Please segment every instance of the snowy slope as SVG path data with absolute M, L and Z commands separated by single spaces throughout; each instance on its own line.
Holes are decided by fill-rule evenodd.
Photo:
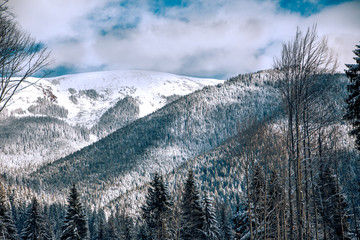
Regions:
M 29 81 L 38 81 L 35 85 L 28 87 L 13 98 L 11 103 L 8 107 L 8 115 L 19 116 L 33 116 L 34 114 L 29 112 L 29 107 L 37 103 L 38 98 L 47 98 L 68 111 L 67 119 L 62 119 L 74 126 L 79 125 L 91 128 L 97 122 L 104 112 L 121 99 L 127 96 L 131 96 L 138 100 L 140 113 L 139 117 L 145 116 L 164 106 L 168 101 L 169 97 L 174 96 L 182 96 L 190 93 L 209 85 L 214 85 L 224 82 L 221 80 L 193 78 L 166 73 L 131 70 L 117 71 L 97 72 L 68 75 L 40 80 L 33 78 Z
M 29 78 L 28 81 L 34 83 L 24 89 L 12 98 L 10 103 L 0 115 L 0 172 L 20 172 L 19 168 L 26 174 L 37 169 L 41 165 L 48 163 L 72 153 L 92 143 L 137 119 L 152 113 L 178 97 L 191 93 L 208 85 L 213 85 L 224 82 L 220 80 L 193 78 L 164 73 L 145 71 L 113 71 L 76 74 L 44 79 Z

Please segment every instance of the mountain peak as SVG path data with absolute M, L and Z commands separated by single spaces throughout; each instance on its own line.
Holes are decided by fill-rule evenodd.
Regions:
M 137 70 L 119 70 L 115 71 L 94 72 L 74 74 L 42 79 L 33 86 L 28 88 L 14 97 L 11 104 L 8 109 L 8 115 L 21 116 L 35 115 L 29 112 L 29 107 L 38 104 L 38 100 L 44 98 L 44 89 L 53 95 L 57 105 L 66 109 L 68 113 L 66 120 L 70 125 L 79 125 L 91 128 L 99 119 L 104 112 L 126 96 L 130 96 L 138 100 L 139 106 L 139 117 L 145 116 L 164 106 L 174 96 L 183 96 L 200 89 L 208 85 L 215 85 L 223 82 L 223 80 L 197 78 L 177 75 L 168 73 Z

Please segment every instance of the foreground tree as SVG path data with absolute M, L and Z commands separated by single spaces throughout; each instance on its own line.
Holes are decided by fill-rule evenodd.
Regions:
M 203 202 L 204 210 L 204 214 L 205 218 L 203 231 L 206 235 L 206 239 L 211 240 L 219 240 L 221 236 L 220 235 L 219 225 L 217 221 L 216 216 L 215 209 L 213 205 L 213 199 L 211 198 L 206 194 L 205 194 Z
M 309 203 L 304 196 L 308 196 L 310 184 L 302 184 L 308 180 L 308 169 L 311 165 L 309 161 L 311 160 L 311 150 L 310 146 L 311 134 L 315 132 L 313 128 L 310 132 L 310 118 L 318 111 L 324 114 L 326 113 L 322 109 L 314 107 L 319 97 L 323 91 L 316 86 L 323 74 L 333 73 L 337 67 L 337 62 L 334 56 L 328 47 L 326 38 L 319 39 L 315 25 L 304 33 L 298 28 L 294 39 L 283 45 L 281 57 L 274 60 L 274 67 L 277 71 L 277 76 L 279 79 L 280 87 L 287 116 L 287 139 L 288 161 L 288 193 L 290 218 L 289 223 L 290 233 L 289 238 L 294 239 L 297 230 L 297 239 L 303 239 L 307 237 L 307 219 L 309 207 Z M 325 118 L 320 125 L 315 127 L 318 129 L 325 126 Z M 295 198 L 295 207 L 293 207 L 293 199 Z M 295 197 L 291 194 L 295 189 Z
M 346 108 L 346 113 L 344 118 L 349 121 L 353 128 L 350 134 L 354 136 L 356 140 L 355 141 L 358 150 L 360 151 L 360 45 L 356 45 L 357 49 L 353 51 L 356 56 L 354 59 L 356 62 L 356 64 L 346 64 L 348 70 L 345 70 L 347 76 L 349 80 L 347 88 L 349 95 L 346 100 L 347 105 Z M 360 180 L 358 180 L 359 184 L 354 184 L 358 186 L 352 186 L 353 189 L 350 194 L 352 200 L 351 200 L 353 211 L 354 218 L 355 232 L 358 240 L 360 238 L 360 231 L 358 227 L 358 213 L 357 215 L 358 210 L 355 206 L 356 204 L 354 200 L 356 193 L 360 192 L 355 189 L 360 187 Z
M 145 222 L 146 226 L 147 232 L 149 239 L 169 239 L 169 222 L 171 214 L 173 204 L 171 200 L 170 195 L 168 191 L 167 186 L 164 182 L 162 177 L 156 172 L 154 178 L 150 185 L 146 199 L 146 204 L 142 207 L 143 213 L 143 218 Z
M 346 99 L 347 107 L 347 111 L 344 118 L 350 121 L 351 125 L 353 126 L 353 130 L 351 131 L 351 135 L 355 136 L 357 148 L 360 152 L 360 45 L 357 45 L 357 49 L 353 51 L 356 56 L 354 59 L 356 62 L 356 64 L 346 64 L 348 70 L 345 70 L 346 74 L 350 81 L 347 87 L 349 94 L 348 98 Z
M 27 219 L 25 222 L 25 227 L 22 231 L 21 235 L 22 239 L 27 240 L 50 240 L 51 238 L 48 233 L 46 229 L 46 222 L 41 212 L 40 206 L 36 198 L 34 197 L 28 210 L 27 215 Z
M 80 197 L 74 184 L 70 191 L 70 194 L 68 198 L 68 205 L 67 212 L 65 217 L 64 224 L 62 229 L 63 231 L 61 235 L 61 240 L 80 240 L 89 239 L 89 233 L 87 220 L 82 206 L 80 202 Z
M 200 194 L 197 187 L 194 177 L 193 173 L 190 169 L 187 180 L 185 184 L 184 192 L 182 197 L 181 212 L 181 225 L 180 238 L 184 240 L 193 240 L 206 239 L 203 231 L 205 222 L 205 217 L 203 209 L 201 203 Z
M 17 240 L 18 238 L 17 232 L 14 221 L 13 220 L 12 215 L 8 201 L 6 197 L 5 189 L 2 183 L 0 183 L 0 235 L 1 239 L 12 240 Z
M 33 84 L 26 79 L 34 74 L 48 65 L 49 53 L 47 49 L 40 43 L 35 41 L 27 34 L 19 29 L 14 20 L 13 14 L 10 13 L 6 5 L 9 0 L 3 0 L 0 4 L 0 85 L 0 112 L 5 108 L 9 101 L 15 94 L 31 84 Z
M 232 227 L 230 222 L 229 217 L 230 216 L 225 204 L 221 204 L 220 208 L 219 219 L 219 228 L 221 237 L 219 238 L 222 240 L 229 240 L 233 239 L 233 234 Z

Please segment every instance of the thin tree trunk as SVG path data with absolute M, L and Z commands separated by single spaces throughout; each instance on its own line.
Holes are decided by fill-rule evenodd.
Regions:
M 322 154 L 322 143 L 320 131 L 319 129 L 318 141 L 319 155 L 320 173 L 321 177 L 322 176 L 324 171 L 323 169 Z M 322 216 L 324 217 L 325 215 L 323 202 L 322 195 L 322 194 L 319 190 L 319 201 L 321 205 Z M 326 228 L 326 223 L 324 219 L 323 219 L 322 223 L 323 227 L 323 239 L 326 240 L 327 238 Z M 322 186 L 324 184 L 322 180 L 321 182 Z M 321 187 L 324 188 L 324 186 Z
M 266 179 L 267 174 L 265 172 L 264 177 L 265 184 L 264 195 L 264 204 L 263 202 L 264 208 L 264 240 L 268 239 L 267 238 L 267 177 Z
M 297 100 L 295 114 L 295 124 L 296 142 L 295 140 L 296 146 L 296 195 L 297 217 L 298 240 L 302 240 L 303 238 L 303 221 L 302 214 L 303 216 L 302 199 L 302 174 L 301 170 L 300 141 L 300 130 L 299 107 L 299 99 L 298 101 L 299 96 L 296 97 Z
M 354 198 L 354 194 L 352 191 L 351 197 L 352 195 L 351 199 L 352 197 L 352 205 L 354 216 L 354 221 L 356 234 L 357 240 L 360 240 L 360 234 L 358 229 L 357 218 L 357 214 Z
M 248 213 L 250 224 L 250 240 L 254 240 L 253 235 L 252 218 L 251 205 L 251 201 L 250 196 L 251 196 L 250 192 L 249 175 L 250 174 L 248 174 L 250 170 L 249 163 L 249 159 L 247 159 L 247 171 L 246 169 L 245 173 L 247 188 L 248 204 Z
M 290 140 L 290 144 L 288 143 L 289 155 L 288 164 L 288 182 L 289 180 L 288 187 L 289 187 L 288 192 L 289 207 L 290 217 L 289 229 L 290 231 L 289 239 L 292 240 L 294 239 L 294 230 L 293 215 L 292 196 L 292 188 L 291 173 L 292 165 L 294 157 L 294 144 L 293 125 L 293 120 L 292 107 L 290 104 L 289 108 L 288 131 L 288 141 L 289 143 Z

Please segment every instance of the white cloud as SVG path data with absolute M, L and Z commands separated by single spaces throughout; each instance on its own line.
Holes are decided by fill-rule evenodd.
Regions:
M 329 45 L 334 51 L 338 55 L 339 67 L 339 71 L 341 71 L 345 68 L 344 63 L 354 63 L 353 57 L 355 57 L 352 51 L 355 49 L 355 45 L 360 43 L 360 29 L 359 25 L 360 21 L 360 1 L 356 1 L 352 2 L 342 4 L 342 5 L 326 9 L 322 12 L 308 19 L 313 22 L 317 22 L 319 35 L 327 36 Z
M 42 0 L 23 1 L 13 0 L 13 5 L 22 26 L 30 32 L 33 36 L 49 45 L 57 64 L 72 64 L 84 69 L 104 65 L 112 69 L 126 68 L 155 70 L 200 76 L 220 76 L 229 77 L 239 73 L 271 68 L 273 57 L 280 54 L 281 44 L 294 36 L 297 25 L 304 29 L 317 22 L 320 35 L 325 34 L 329 36 L 329 44 L 337 50 L 341 64 L 351 61 L 352 55 L 351 51 L 360 39 L 358 29 L 360 3 L 352 2 L 329 8 L 317 14 L 307 17 L 280 11 L 274 1 L 200 1 L 185 8 L 177 7 L 169 8 L 161 16 L 148 11 L 149 6 L 142 1 L 135 1 L 129 6 L 120 6 L 113 1 L 94 1 L 79 0 L 75 1 L 55 0 L 50 1 Z

